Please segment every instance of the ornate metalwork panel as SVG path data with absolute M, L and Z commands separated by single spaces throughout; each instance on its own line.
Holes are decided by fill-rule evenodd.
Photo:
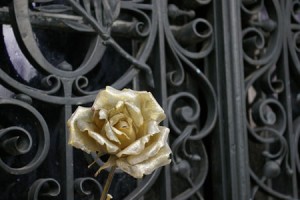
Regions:
M 298 184 L 298 171 L 297 166 L 299 154 L 298 145 L 298 129 L 299 123 L 297 122 L 299 106 L 297 98 L 298 92 L 299 60 L 297 52 L 298 13 L 298 1 L 261 1 L 254 4 L 245 2 L 241 5 L 242 19 L 243 24 L 242 31 L 244 68 L 245 86 L 246 96 L 248 144 L 249 154 L 249 172 L 251 179 L 251 184 L 250 197 L 254 199 L 299 199 Z
M 109 85 L 118 89 L 127 88 L 151 91 L 166 112 L 168 118 L 163 123 L 171 129 L 169 142 L 173 152 L 171 164 L 138 181 L 120 171 L 116 172 L 110 191 L 115 199 L 136 199 L 140 200 L 157 199 L 167 200 L 200 199 L 223 199 L 227 200 L 256 199 L 299 199 L 298 182 L 300 163 L 298 143 L 300 134 L 299 79 L 300 70 L 299 51 L 299 1 L 285 0 L 250 0 L 232 1 L 190 0 L 186 1 L 164 0 L 1 0 L 0 5 L 0 193 L 0 200 L 26 199 L 30 200 L 49 199 L 73 200 L 80 199 L 99 199 L 108 174 L 107 170 L 96 177 L 92 176 L 107 158 L 86 154 L 69 146 L 66 122 L 78 105 L 90 106 L 100 90 Z M 87 167 L 94 159 L 98 166 Z

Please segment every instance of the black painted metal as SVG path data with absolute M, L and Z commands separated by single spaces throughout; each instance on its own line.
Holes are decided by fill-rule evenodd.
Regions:
M 250 199 L 299 199 L 298 183 L 300 168 L 299 148 L 300 126 L 299 84 L 300 66 L 299 52 L 300 2 L 295 0 L 253 0 L 231 1 L 191 0 L 187 1 L 147 0 L 9 0 L 0 2 L 0 99 L 0 200 L 31 199 L 61 199 L 65 200 L 88 199 L 99 199 L 108 172 L 104 172 L 98 177 L 93 177 L 96 168 L 87 169 L 88 164 L 95 159 L 100 166 L 104 162 L 95 155 L 88 155 L 67 145 L 68 136 L 65 122 L 78 105 L 89 106 L 100 89 L 108 85 L 120 89 L 125 87 L 151 91 L 169 116 L 163 123 L 171 128 L 170 143 L 173 152 L 171 164 L 140 180 L 136 180 L 117 170 L 110 192 L 116 199 L 162 200 L 207 199 L 245 200 Z

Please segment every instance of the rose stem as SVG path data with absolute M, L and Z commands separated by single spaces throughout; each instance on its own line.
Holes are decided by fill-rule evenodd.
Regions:
M 112 166 L 107 179 L 105 185 L 103 192 L 102 192 L 100 200 L 105 200 L 107 196 L 108 191 L 110 187 L 114 174 L 116 167 L 117 166 Z

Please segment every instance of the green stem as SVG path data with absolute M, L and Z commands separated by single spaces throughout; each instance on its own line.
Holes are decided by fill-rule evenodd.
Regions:
M 116 170 L 116 166 L 112 166 L 110 172 L 106 181 L 104 189 L 101 195 L 101 196 L 100 200 L 106 200 L 107 194 L 109 190 L 114 174 L 115 170 Z

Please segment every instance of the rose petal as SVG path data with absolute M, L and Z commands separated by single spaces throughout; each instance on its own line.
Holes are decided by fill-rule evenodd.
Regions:
M 91 137 L 99 143 L 100 145 L 105 146 L 105 149 L 107 153 L 115 153 L 119 151 L 120 150 L 118 146 L 117 146 L 111 142 L 109 140 L 98 133 L 93 131 L 88 131 L 88 133 L 90 136 Z
M 100 129 L 92 122 L 80 119 L 81 120 L 77 120 L 76 123 L 77 126 L 80 130 L 81 131 L 83 132 L 89 130 L 97 132 L 100 132 Z
M 123 132 L 119 130 L 114 127 L 112 127 L 113 131 L 119 136 L 117 136 L 120 141 L 120 145 L 119 145 L 121 149 L 124 149 L 125 148 L 135 141 L 136 139 L 135 132 L 134 134 L 133 129 L 129 129 L 132 131 L 127 131 L 127 133 Z
M 124 155 L 136 155 L 143 151 L 145 148 L 145 144 L 149 142 L 150 138 L 153 135 L 147 135 L 137 140 L 128 146 L 117 154 L 118 157 L 122 157 Z
M 158 126 L 158 123 L 155 121 L 148 121 L 150 122 L 145 122 L 142 127 L 139 128 L 137 134 L 137 138 L 140 138 L 146 135 L 160 132 L 160 130 Z
M 124 101 L 118 101 L 115 107 L 118 111 L 119 110 L 123 109 L 125 104 Z
M 115 128 L 122 130 L 126 130 L 127 129 L 130 127 L 128 122 L 123 120 L 121 120 L 116 124 Z
M 118 122 L 115 126 L 117 129 L 127 134 L 128 135 L 130 135 L 131 130 L 135 135 L 135 130 L 134 128 L 132 119 L 128 117 L 125 117 L 125 118 Z
M 85 114 L 87 115 L 89 115 L 84 118 L 79 118 L 76 120 L 76 124 L 78 128 L 81 132 L 83 132 L 87 131 L 89 136 L 93 138 L 102 148 L 98 148 L 97 151 L 104 151 L 110 153 L 114 153 L 118 151 L 119 149 L 119 147 L 118 147 L 111 142 L 100 134 L 100 129 L 93 123 L 91 119 L 92 117 L 92 111 L 88 113 L 86 111 Z
M 122 135 L 128 140 L 132 139 L 125 133 L 121 131 L 114 127 L 111 127 L 115 134 L 119 135 L 117 136 L 122 136 Z
M 165 119 L 166 117 L 164 113 L 164 111 L 158 103 L 150 92 L 140 91 L 142 92 L 137 92 L 138 94 L 138 98 L 140 102 L 140 108 L 145 121 L 149 121 L 153 120 L 158 122 L 159 123 Z
M 146 148 L 142 151 L 137 154 L 137 155 L 135 154 L 127 157 L 127 160 L 129 164 L 134 165 L 142 162 L 156 155 L 159 150 L 164 146 L 168 146 L 167 139 L 168 139 L 169 131 L 170 131 L 168 128 L 164 127 L 159 127 L 160 129 L 160 133 L 157 134 L 151 138 L 151 140 Z M 122 152 L 121 150 L 120 154 Z
M 114 106 L 116 107 L 111 108 L 108 112 L 108 117 L 109 119 L 121 113 L 125 115 L 125 116 L 129 116 L 129 114 L 125 106 L 125 105 L 124 101 L 118 101 L 117 105 Z
M 147 130 L 147 134 L 152 134 L 160 132 L 160 130 L 157 122 L 155 121 L 149 121 L 147 125 L 148 125 Z
M 130 145 L 132 143 L 136 140 L 136 134 L 132 124 L 132 120 L 130 118 L 126 118 L 125 121 L 122 121 L 118 122 L 115 126 L 112 127 L 112 129 L 117 136 L 120 142 L 120 148 L 123 149 Z M 126 127 L 122 127 L 122 124 L 124 125 L 125 123 Z M 124 122 L 122 123 L 120 122 Z
M 99 112 L 99 119 L 103 120 L 106 119 L 106 121 L 108 117 L 107 113 L 107 110 L 103 109 L 100 109 Z
M 139 108 L 133 104 L 128 102 L 125 103 L 125 104 L 130 115 L 130 116 L 137 127 L 140 127 L 144 122 L 143 116 L 141 111 L 140 108 Z
M 113 116 L 109 119 L 110 124 L 113 126 L 116 124 L 122 119 L 126 118 L 126 117 L 123 113 L 119 113 Z
M 121 158 L 116 161 L 118 167 L 122 170 L 134 177 L 137 178 L 142 178 L 144 174 L 145 175 L 151 174 L 154 170 L 162 166 L 169 164 L 172 161 L 169 159 L 169 155 L 171 152 L 169 146 L 164 146 L 155 156 L 143 162 L 136 165 L 131 165 L 127 162 L 126 158 Z
M 142 132 L 143 133 L 139 133 L 140 138 L 128 146 L 120 152 L 119 152 L 117 156 L 120 157 L 121 157 L 124 155 L 136 155 L 140 153 L 145 147 L 145 144 L 151 139 L 149 138 L 155 134 L 160 132 L 160 130 L 157 124 L 158 123 L 154 121 L 150 121 L 149 123 L 143 125 L 143 127 L 141 127 L 140 132 Z
M 79 106 L 68 121 L 67 124 L 69 128 L 69 144 L 84 151 L 88 153 L 96 151 L 99 151 L 100 145 L 93 139 L 89 137 L 89 135 L 84 132 L 81 131 L 77 126 L 77 121 L 87 121 L 87 122 L 91 121 L 91 116 L 92 118 L 93 113 L 90 108 L 86 108 Z
M 99 118 L 105 120 L 106 120 L 106 122 L 104 126 L 104 131 L 100 132 L 105 134 L 109 140 L 116 142 L 120 144 L 121 144 L 121 142 L 117 136 L 117 134 L 121 134 L 119 133 L 117 133 L 114 128 L 113 125 L 118 122 L 118 120 L 125 117 L 124 114 L 120 113 L 119 113 L 115 115 L 110 119 L 108 121 L 108 114 L 106 110 L 102 109 L 99 112 Z
M 115 131 L 114 132 L 113 128 L 108 121 L 107 122 L 104 127 L 105 133 L 108 139 L 110 140 L 118 143 L 121 144 L 121 143 L 118 138 Z
M 95 111 L 94 113 L 93 111 L 93 120 L 92 120 L 99 129 L 102 129 L 103 125 L 104 127 L 105 121 L 104 119 L 100 119 L 100 117 L 99 112 Z
M 119 101 L 131 102 L 135 102 L 137 96 L 135 91 L 131 90 L 125 91 L 124 89 L 123 91 L 117 90 L 111 87 L 107 86 L 105 90 L 100 91 L 100 92 L 97 96 L 93 105 L 93 109 L 97 110 L 104 109 L 102 108 L 109 110 L 113 108 L 118 102 Z
M 142 91 L 134 91 L 130 89 L 124 89 L 120 91 L 108 86 L 106 89 L 101 91 L 97 96 L 95 101 L 93 105 L 93 109 L 97 110 L 104 109 L 110 110 L 110 109 L 114 108 L 116 104 L 120 101 L 122 101 L 130 103 L 134 105 L 139 108 L 140 108 L 142 116 L 143 116 L 144 120 L 148 121 L 153 120 L 157 121 L 159 123 L 166 118 L 163 110 L 161 107 L 150 92 Z

